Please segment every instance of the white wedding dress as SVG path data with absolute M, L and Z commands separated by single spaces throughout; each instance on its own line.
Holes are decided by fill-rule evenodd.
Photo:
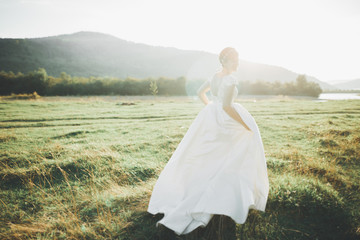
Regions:
M 269 188 L 266 160 L 261 136 L 257 125 L 253 117 L 241 104 L 233 102 L 238 93 L 236 80 L 231 74 L 220 78 L 215 73 L 212 78 L 205 82 L 200 88 L 210 87 L 212 100 L 198 114 L 161 173 L 153 189 L 147 211 L 152 214 L 164 213 L 164 217 L 156 223 L 156 228 L 159 223 L 171 229 L 178 235 L 189 233 L 200 226 L 205 227 L 215 214 L 229 215 L 236 223 L 243 224 L 246 220 L 249 209 L 254 209 L 265 211 Z M 224 102 L 232 105 L 252 132 L 248 131 L 238 122 L 229 116 L 223 109 Z

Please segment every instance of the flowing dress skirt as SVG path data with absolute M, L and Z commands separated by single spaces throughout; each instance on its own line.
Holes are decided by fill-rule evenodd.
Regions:
M 249 112 L 239 103 L 232 104 L 252 132 L 248 131 L 239 123 L 230 117 L 222 108 L 221 102 L 215 100 L 206 105 L 198 114 L 161 173 L 153 189 L 147 211 L 152 214 L 163 213 L 164 217 L 155 225 L 162 224 L 171 229 L 178 235 L 189 233 L 200 226 L 205 227 L 215 214 L 229 215 L 236 223 L 243 224 L 246 220 L 249 209 L 254 209 L 265 211 L 269 188 L 266 162 L 262 140 L 257 124 Z

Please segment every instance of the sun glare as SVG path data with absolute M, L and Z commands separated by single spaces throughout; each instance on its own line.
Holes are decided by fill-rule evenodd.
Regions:
M 356 56 L 360 56 L 360 31 L 358 27 L 360 23 L 360 2 L 351 0 L 338 1 L 334 0 L 326 0 L 312 1 L 308 0 L 296 1 L 276 0 L 272 1 L 256 0 L 192 1 L 188 0 L 174 1 L 162 0 L 146 1 L 142 0 L 122 1 L 108 0 L 101 2 L 92 0 L 64 1 L 25 0 L 21 1 L 0 1 L 0 21 L 10 23 L 23 22 L 18 27 L 8 23 L 0 29 L 3 37 L 39 37 L 71 33 L 79 31 L 93 31 L 105 33 L 127 40 L 157 46 L 175 47 L 180 49 L 205 51 L 217 54 L 226 46 L 234 46 L 239 52 L 240 58 L 245 60 L 281 66 L 297 72 L 306 73 L 317 77 L 324 81 L 339 78 L 355 78 L 360 76 L 360 70 L 356 65 Z M 30 11 L 35 17 L 28 18 Z M 18 15 L 10 14 L 17 11 Z

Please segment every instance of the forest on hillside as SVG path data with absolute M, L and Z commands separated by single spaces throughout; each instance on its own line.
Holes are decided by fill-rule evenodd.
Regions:
M 60 96 L 83 95 L 166 95 L 172 96 L 191 95 L 196 95 L 196 90 L 206 80 L 193 80 L 189 81 L 183 76 L 174 79 L 165 77 L 140 79 L 131 77 L 125 79 L 104 77 L 74 77 L 64 72 L 58 77 L 49 76 L 44 68 L 40 68 L 26 74 L 0 71 L 0 95 L 20 94 L 36 92 L 43 96 Z M 322 90 L 317 83 L 307 81 L 306 75 L 300 75 L 292 82 L 288 82 L 282 83 L 278 81 L 272 82 L 268 82 L 259 80 L 254 82 L 246 81 L 241 81 L 238 86 L 239 94 L 270 95 L 280 95 L 307 96 L 318 97 Z

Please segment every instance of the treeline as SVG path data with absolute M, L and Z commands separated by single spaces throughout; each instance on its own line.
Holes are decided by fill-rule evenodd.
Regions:
M 181 77 L 174 79 L 161 77 L 157 79 L 150 78 L 144 79 L 140 79 L 129 77 L 125 79 L 92 77 L 87 78 L 83 77 L 73 77 L 63 72 L 62 72 L 60 77 L 56 77 L 48 76 L 45 69 L 41 68 L 37 70 L 26 74 L 0 71 L 0 95 L 7 95 L 13 93 L 17 94 L 24 93 L 31 93 L 35 91 L 40 95 L 45 96 L 91 95 L 148 95 L 155 94 L 154 90 L 159 95 L 185 95 L 185 78 Z M 155 88 L 150 88 L 151 83 L 155 84 Z
M 191 81 L 186 81 L 186 77 L 180 77 L 175 79 L 161 77 L 157 79 L 150 78 L 140 79 L 129 77 L 125 79 L 92 77 L 73 77 L 63 72 L 59 77 L 48 76 L 45 69 L 39 68 L 38 70 L 30 72 L 26 74 L 0 71 L 0 95 L 21 94 L 36 92 L 42 96 L 57 96 L 80 95 L 176 95 L 196 95 L 196 91 L 203 82 L 203 80 Z M 250 82 L 246 81 L 240 82 L 238 88 L 240 94 L 283 95 L 301 95 L 317 97 L 322 91 L 320 87 L 317 83 L 307 81 L 305 75 L 299 75 L 295 81 L 286 83 L 274 82 L 274 83 L 262 81 Z
M 273 82 L 267 82 L 259 80 L 255 82 L 251 82 L 245 81 L 240 83 L 239 92 L 241 94 L 267 95 L 282 95 L 303 96 L 307 96 L 318 97 L 322 91 L 321 87 L 317 83 L 313 82 L 308 82 L 305 75 L 298 75 L 295 81 L 282 83 L 277 81 Z

